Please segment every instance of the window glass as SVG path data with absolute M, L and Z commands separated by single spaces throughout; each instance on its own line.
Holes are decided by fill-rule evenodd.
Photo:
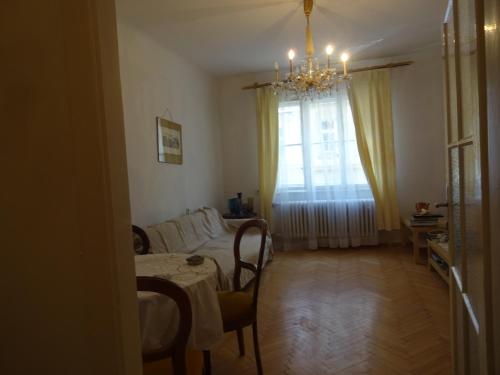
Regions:
M 366 196 L 371 198 L 371 192 L 360 159 L 356 141 L 356 133 L 347 95 L 313 101 L 290 101 L 280 103 L 279 111 L 280 147 L 277 194 L 283 194 L 293 192 L 290 199 L 301 199 L 306 195 L 311 195 L 324 199 L 327 191 L 366 191 Z

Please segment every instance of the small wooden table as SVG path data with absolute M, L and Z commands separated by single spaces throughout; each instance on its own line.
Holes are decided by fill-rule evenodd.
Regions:
M 432 231 L 438 228 L 438 224 L 429 226 L 412 226 L 409 218 L 401 220 L 402 234 L 402 241 L 403 245 L 407 245 L 407 238 L 413 245 L 413 259 L 416 264 L 426 264 L 420 260 L 420 249 L 426 249 L 427 247 L 425 240 L 421 240 L 420 234 Z

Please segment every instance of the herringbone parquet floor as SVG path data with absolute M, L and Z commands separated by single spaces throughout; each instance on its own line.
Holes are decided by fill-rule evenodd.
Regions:
M 425 266 L 413 264 L 409 248 L 396 247 L 362 249 L 279 252 L 265 270 L 259 303 L 259 337 L 265 374 L 307 375 L 340 374 L 450 374 L 449 325 L 448 288 L 438 275 L 429 271 Z M 213 352 L 213 374 L 243 375 L 256 373 L 250 329 L 245 329 L 246 357 L 239 358 L 235 333 L 227 333 L 224 340 Z

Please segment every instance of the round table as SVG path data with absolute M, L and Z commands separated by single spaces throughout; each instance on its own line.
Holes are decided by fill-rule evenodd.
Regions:
M 222 338 L 223 334 L 222 319 L 216 291 L 218 282 L 217 267 L 213 260 L 205 258 L 203 265 L 191 266 L 185 263 L 190 254 L 171 253 L 172 254 L 156 254 L 140 255 L 135 257 L 136 276 L 153 276 L 166 278 L 182 287 L 187 293 L 190 299 L 193 315 L 191 332 L 188 347 L 198 350 L 208 350 Z M 175 335 L 178 325 L 178 311 L 174 302 L 168 297 L 153 292 L 138 292 L 140 329 L 143 351 L 151 351 L 168 345 Z

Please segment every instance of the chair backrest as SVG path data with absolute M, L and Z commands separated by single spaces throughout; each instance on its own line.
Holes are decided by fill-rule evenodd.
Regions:
M 178 285 L 166 279 L 155 277 L 137 277 L 137 291 L 147 291 L 162 294 L 172 299 L 177 305 L 179 312 L 179 326 L 176 334 L 172 342 L 169 347 L 163 348 L 153 352 L 142 353 L 143 362 L 151 362 L 167 358 L 172 358 L 172 361 L 175 375 L 186 375 L 186 347 L 190 334 L 192 323 L 192 312 L 190 300 L 186 292 Z
M 148 237 L 144 230 L 138 226 L 132 225 L 133 238 L 133 242 L 134 250 L 136 255 L 140 255 L 147 254 L 150 248 L 150 242 Z
M 253 219 L 245 222 L 240 226 L 236 234 L 234 242 L 234 248 L 235 268 L 233 281 L 234 289 L 236 291 L 242 290 L 240 277 L 242 269 L 247 269 L 253 272 L 255 276 L 252 281 L 254 285 L 253 288 L 253 305 L 255 309 L 257 305 L 261 273 L 263 265 L 266 242 L 268 231 L 268 226 L 265 220 L 261 219 Z M 261 240 L 257 264 L 252 264 L 241 260 L 240 247 L 242 238 L 246 231 L 252 228 L 259 228 Z

